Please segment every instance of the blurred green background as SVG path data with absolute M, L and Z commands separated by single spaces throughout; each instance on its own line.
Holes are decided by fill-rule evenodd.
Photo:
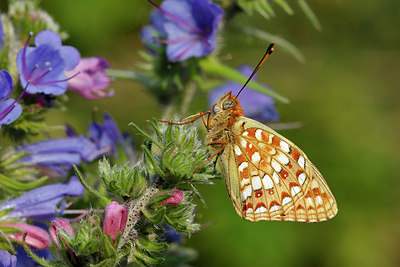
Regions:
M 259 28 L 278 35 L 294 43 L 305 55 L 306 61 L 301 63 L 277 47 L 276 52 L 259 72 L 259 80 L 267 83 L 292 101 L 290 105 L 277 103 L 282 122 L 301 122 L 304 127 L 280 132 L 303 149 L 324 175 L 338 202 L 339 212 L 335 218 L 327 222 L 316 224 L 269 222 L 252 223 L 242 220 L 235 212 L 222 181 L 217 181 L 214 186 L 202 186 L 200 190 L 207 204 L 206 209 L 199 205 L 198 216 L 204 228 L 184 244 L 196 249 L 199 253 L 194 265 L 205 266 L 400 266 L 400 187 L 398 169 L 400 162 L 399 132 L 400 128 L 399 77 L 400 46 L 399 23 L 400 0 L 365 1 L 355 0 L 309 1 L 307 1 L 321 21 L 323 32 L 316 31 L 293 0 L 295 15 L 289 16 L 276 6 L 277 17 L 269 21 L 257 15 L 236 17 L 234 22 Z M 103 56 L 109 59 L 113 68 L 130 68 L 139 61 L 138 50 L 144 49 L 138 37 L 141 26 L 147 24 L 150 5 L 145 1 L 72 0 L 68 1 L 43 0 L 42 5 L 71 36 L 66 42 L 77 47 L 84 56 Z M 155 101 L 139 83 L 131 81 L 115 81 L 112 86 L 116 93 L 114 98 L 96 101 L 86 100 L 72 93 L 67 112 L 52 113 L 48 118 L 50 124 L 69 122 L 81 133 L 85 132 L 95 106 L 100 112 L 109 111 L 123 130 L 131 131 L 127 124 L 132 121 L 146 128 L 146 120 L 163 115 Z M 255 65 L 265 50 L 266 42 L 244 36 L 227 25 L 220 53 L 226 64 L 233 66 L 245 63 Z M 205 94 L 198 93 L 194 101 L 192 113 L 207 109 Z

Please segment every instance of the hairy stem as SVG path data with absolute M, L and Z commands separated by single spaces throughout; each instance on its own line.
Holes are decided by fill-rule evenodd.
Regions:
M 159 190 L 153 187 L 148 188 L 140 199 L 136 201 L 130 199 L 126 204 L 128 208 L 129 213 L 128 214 L 128 218 L 126 226 L 124 232 L 118 245 L 118 252 L 124 244 L 128 243 L 129 240 L 136 239 L 138 238 L 136 231 L 134 228 L 141 217 L 141 211 L 147 204 L 150 200 Z

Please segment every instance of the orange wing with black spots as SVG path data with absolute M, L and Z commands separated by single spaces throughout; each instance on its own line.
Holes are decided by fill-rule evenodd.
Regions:
M 230 161 L 226 164 L 222 164 L 222 169 L 230 196 L 239 215 L 249 221 L 270 220 L 310 222 L 317 222 L 327 220 L 336 215 L 337 207 L 335 199 L 321 174 L 302 151 L 290 141 L 266 126 L 256 121 L 240 116 L 231 133 L 233 137 L 224 152 L 220 162 L 224 160 Z

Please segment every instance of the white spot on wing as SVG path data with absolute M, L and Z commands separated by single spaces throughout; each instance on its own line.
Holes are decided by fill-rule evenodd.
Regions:
M 250 208 L 246 210 L 246 214 L 252 214 L 253 213 L 253 209 L 251 208 Z
M 246 148 L 247 146 L 247 141 L 243 139 L 242 140 L 241 138 L 240 143 L 243 148 Z
M 275 183 L 275 184 L 279 184 L 280 180 L 280 179 L 276 172 L 273 172 L 273 177 L 272 177 Z
M 247 198 L 251 196 L 252 192 L 251 187 L 251 185 L 247 185 L 249 186 L 246 186 L 242 192 L 241 197 L 242 202 L 245 202 Z
M 252 189 L 251 185 L 249 185 L 244 189 L 244 193 L 245 191 L 248 198 L 249 197 L 252 195 Z
M 322 197 L 320 196 L 316 196 L 316 199 L 315 197 L 317 205 L 319 204 L 323 204 Z
M 301 168 L 305 169 L 305 161 L 304 157 L 300 155 L 298 159 L 298 163 Z
M 305 183 L 306 177 L 306 175 L 303 171 L 302 173 L 298 175 L 298 180 L 301 185 L 303 185 Z
M 253 176 L 252 179 L 252 186 L 254 190 L 254 191 L 259 190 L 262 188 L 261 180 L 259 176 Z
M 255 135 L 256 139 L 261 140 L 262 140 L 262 130 L 261 129 L 257 129 L 255 132 Z
M 273 161 L 272 159 L 271 164 L 275 171 L 279 172 L 277 173 L 281 172 L 282 168 L 278 162 L 274 160 Z
M 284 141 L 280 141 L 280 146 L 284 152 L 289 153 L 290 151 L 290 146 Z
M 242 162 L 239 166 L 238 170 L 240 171 L 238 172 L 241 172 L 246 168 L 248 167 L 248 163 L 246 162 Z
M 267 212 L 267 210 L 264 206 L 261 206 L 255 210 L 256 215 L 257 214 L 259 213 L 263 213 Z
M 277 157 L 277 158 L 281 163 L 285 165 L 289 164 L 289 162 L 290 162 L 288 157 L 281 153 L 279 153 Z
M 234 150 L 236 155 L 240 156 L 242 153 L 240 149 L 237 145 L 234 145 Z
M 273 212 L 281 209 L 281 206 L 275 205 L 270 208 L 270 212 Z
M 259 152 L 256 151 L 256 153 L 255 151 L 251 157 L 252 162 L 255 163 L 259 163 L 259 162 L 261 159 Z
M 274 184 L 273 183 L 271 177 L 267 174 L 265 174 L 263 178 L 262 179 L 262 180 L 265 190 L 272 189 Z
M 244 136 L 248 136 L 248 132 L 246 131 L 245 131 L 241 134 Z
M 292 198 L 288 197 L 284 197 L 282 201 L 282 204 L 283 206 L 287 204 L 292 201 Z
M 242 179 L 241 182 L 241 188 L 242 188 L 246 185 L 250 183 L 250 178 L 246 178 L 248 179 Z
M 306 200 L 307 204 L 310 206 L 314 206 L 314 202 L 312 201 L 311 197 L 307 197 Z
M 299 186 L 292 186 L 291 189 L 291 195 L 294 196 L 301 192 L 301 190 Z

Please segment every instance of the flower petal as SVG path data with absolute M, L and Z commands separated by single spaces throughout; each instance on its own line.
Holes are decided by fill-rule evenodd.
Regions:
M 13 83 L 11 75 L 9 74 L 7 70 L 1 70 L 0 73 L 0 101 L 9 96 L 13 90 Z
M 2 218 L 34 218 L 49 219 L 53 218 L 56 212 L 58 203 L 66 196 L 71 196 L 71 197 L 83 195 L 84 191 L 83 187 L 77 178 L 74 175 L 67 184 L 53 184 L 40 187 L 30 191 L 16 198 L 6 202 L 0 205 L 0 210 L 14 208 L 13 210 Z
M 7 109 L 7 108 L 15 102 L 15 100 L 11 98 L 9 98 L 0 103 L 0 126 L 5 124 L 6 125 L 10 124 L 11 123 L 17 119 L 22 113 L 22 107 L 17 103 L 13 104 L 15 105 L 14 108 L 13 107 L 11 111 L 9 111 L 7 115 L 2 113 Z
M 75 48 L 71 46 L 63 46 L 60 50 L 62 58 L 65 60 L 65 70 L 70 70 L 74 68 L 74 67 L 78 65 L 81 57 L 79 51 Z
M 17 258 L 15 255 L 11 255 L 8 251 L 2 250 L 0 250 L 0 266 L 5 267 L 15 267 L 17 262 Z M 1 18 L 0 20 L 0 28 L 1 26 Z
M 61 47 L 62 44 L 61 39 L 58 34 L 52 31 L 48 30 L 44 30 L 42 31 L 36 35 L 35 40 L 35 44 L 37 47 L 41 45 L 49 45 L 55 48 L 57 48 Z

